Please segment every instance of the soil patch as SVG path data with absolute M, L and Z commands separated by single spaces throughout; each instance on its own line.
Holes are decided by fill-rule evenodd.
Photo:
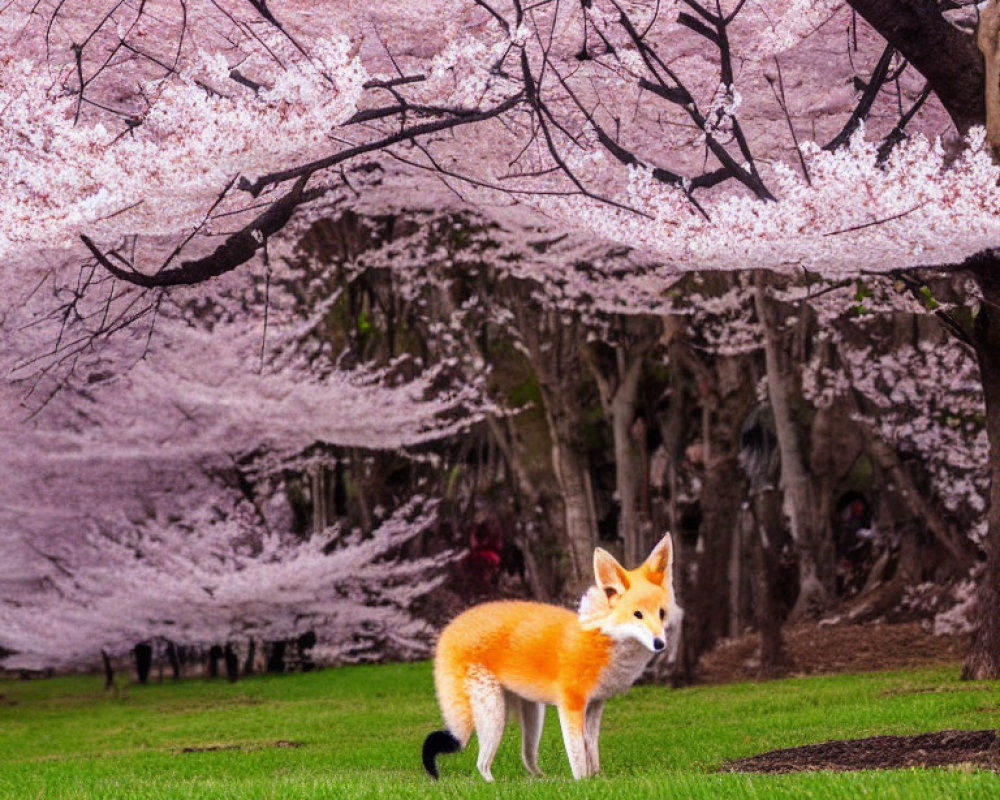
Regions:
M 995 730 L 965 731 L 949 730 L 912 736 L 879 736 L 854 740 L 841 740 L 772 751 L 755 756 L 728 762 L 722 766 L 721 771 L 736 772 L 784 773 L 803 771 L 832 770 L 839 771 L 923 767 L 937 767 L 961 764 L 980 768 L 997 770 L 1000 765 L 1000 754 Z
M 888 670 L 961 664 L 971 642 L 967 635 L 936 635 L 924 629 L 919 622 L 897 624 L 828 624 L 810 623 L 786 627 L 783 633 L 789 663 L 785 672 L 789 675 L 807 675 Z M 759 638 L 756 633 L 722 641 L 699 661 L 697 673 L 699 682 L 720 683 L 759 678 Z
M 297 748 L 303 746 L 302 742 L 290 740 L 278 740 L 272 743 L 250 745 L 230 744 L 224 744 L 200 746 L 191 746 L 182 748 L 179 753 L 197 753 L 227 751 L 256 751 L 268 748 Z

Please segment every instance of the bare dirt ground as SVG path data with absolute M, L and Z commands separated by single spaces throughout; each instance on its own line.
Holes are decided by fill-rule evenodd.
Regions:
M 725 763 L 721 771 L 743 772 L 786 773 L 802 771 L 832 770 L 839 771 L 919 767 L 935 767 L 960 764 L 995 770 L 1000 764 L 1000 754 L 997 749 L 996 730 L 966 731 L 949 730 L 913 736 L 880 736 L 854 740 L 839 740 L 773 751 Z
M 790 661 L 785 671 L 786 675 L 810 675 L 954 665 L 958 670 L 969 646 L 969 637 L 962 635 L 935 636 L 916 622 L 902 624 L 830 625 L 812 623 L 786 627 L 784 633 L 785 645 Z M 758 678 L 759 659 L 758 655 L 759 641 L 756 634 L 725 640 L 701 659 L 698 669 L 698 682 L 721 683 Z
M 994 730 L 968 731 L 948 730 L 914 736 L 880 736 L 855 740 L 838 740 L 769 752 L 726 763 L 722 771 L 780 773 L 823 770 L 837 771 L 966 765 L 973 768 L 1000 770 L 1000 745 Z M 834 625 L 805 624 L 789 627 L 784 634 L 789 661 L 787 675 L 808 675 L 885 670 L 934 666 L 953 666 L 958 671 L 969 644 L 968 636 L 936 636 L 925 630 L 918 622 L 904 624 Z M 699 663 L 699 679 L 710 684 L 758 678 L 758 639 L 752 635 L 723 641 Z

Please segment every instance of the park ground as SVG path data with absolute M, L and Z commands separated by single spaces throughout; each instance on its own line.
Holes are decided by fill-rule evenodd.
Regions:
M 961 682 L 958 662 L 938 666 L 697 686 L 681 689 L 642 685 L 608 704 L 601 742 L 603 775 L 587 782 L 571 781 L 554 712 L 548 714 L 539 758 L 548 778 L 529 779 L 520 764 L 514 728 L 510 728 L 493 769 L 498 783 L 487 786 L 474 770 L 475 746 L 458 755 L 440 758 L 441 782 L 432 783 L 419 765 L 422 737 L 440 725 L 428 663 L 346 667 L 279 677 L 252 677 L 235 684 L 194 679 L 143 686 L 123 685 L 106 693 L 97 675 L 0 682 L 0 798 L 128 799 L 133 798 L 486 798 L 811 798 L 994 798 L 1000 795 L 1000 776 L 985 763 L 962 762 L 943 767 L 852 771 L 807 771 L 775 774 L 724 771 L 728 762 L 779 748 L 874 736 L 906 736 L 944 730 L 982 730 L 1000 727 L 1000 686 L 986 682 Z

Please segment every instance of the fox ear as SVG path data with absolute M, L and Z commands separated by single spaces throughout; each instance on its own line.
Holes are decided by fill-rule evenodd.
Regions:
M 597 587 L 601 589 L 610 600 L 624 593 L 629 587 L 629 579 L 626 571 L 613 556 L 599 546 L 594 552 L 594 568 Z
M 672 570 L 673 552 L 671 535 L 667 532 L 653 549 L 643 565 L 643 569 L 649 581 L 665 585 L 672 577 Z

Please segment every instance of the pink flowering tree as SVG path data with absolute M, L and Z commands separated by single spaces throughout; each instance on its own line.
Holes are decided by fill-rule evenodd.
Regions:
M 996 3 L 987 3 L 981 25 L 976 7 L 928 0 L 788 2 L 678 0 L 654 5 L 598 0 L 573 5 L 471 0 L 406 11 L 393 4 L 350 5 L 321 15 L 305 3 L 196 3 L 54 9 L 46 14 L 16 0 L 0 12 L 4 40 L 5 194 L 13 199 L 17 219 L 0 243 L 7 286 L 54 294 L 58 334 L 49 348 L 63 367 L 92 342 L 124 328 L 150 330 L 173 288 L 201 283 L 243 267 L 268 275 L 282 234 L 349 194 L 361 209 L 474 203 L 508 226 L 624 244 L 650 257 L 651 266 L 615 274 L 590 273 L 596 291 L 568 289 L 570 298 L 605 296 L 622 312 L 648 307 L 686 270 L 713 269 L 819 274 L 830 279 L 933 267 L 967 272 L 976 284 L 967 315 L 951 317 L 951 327 L 978 355 L 991 453 L 1000 452 L 1000 282 L 992 248 L 999 233 L 996 99 L 986 76 L 997 64 Z M 994 457 L 980 623 L 966 672 L 972 676 L 1000 675 L 1000 577 L 1000 460 Z M 810 500 L 789 436 L 779 436 L 791 528 L 798 530 Z M 761 274 L 751 288 L 765 332 L 771 329 L 771 279 Z M 789 429 L 779 372 L 769 382 L 779 433 Z M 522 268 L 546 282 L 559 282 L 552 258 Z M 351 172 L 362 157 L 375 165 Z
M 441 583 L 449 555 L 399 561 L 397 553 L 436 519 L 434 505 L 415 497 L 381 521 L 371 535 L 333 529 L 315 531 L 306 540 L 262 517 L 244 501 L 220 491 L 217 485 L 192 482 L 186 494 L 175 494 L 172 501 L 185 500 L 185 518 L 173 515 L 142 520 L 73 516 L 74 537 L 43 537 L 23 529 L 8 527 L 5 547 L 15 561 L 7 564 L 17 580 L 0 580 L 0 645 L 13 653 L 2 664 L 9 669 L 72 669 L 96 665 L 102 651 L 112 656 L 129 652 L 136 643 L 160 637 L 177 645 L 207 648 L 214 644 L 252 640 L 276 641 L 314 632 L 321 660 L 337 663 L 384 657 L 407 658 L 427 656 L 433 633 L 426 622 L 413 615 L 411 606 Z

